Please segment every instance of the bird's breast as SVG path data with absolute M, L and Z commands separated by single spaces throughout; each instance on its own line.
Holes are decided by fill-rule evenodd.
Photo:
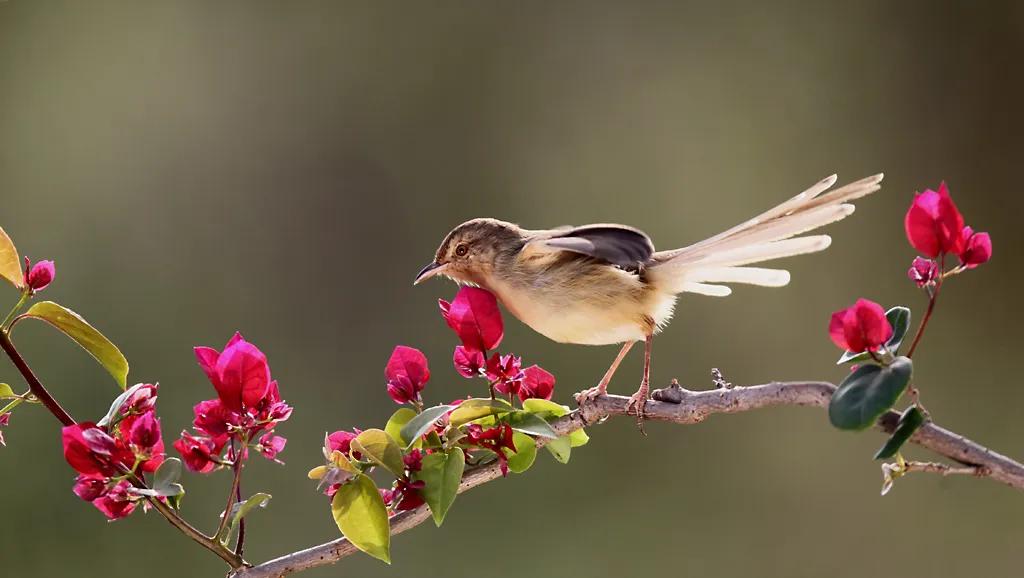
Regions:
M 511 279 L 492 278 L 488 285 L 509 312 L 537 332 L 557 342 L 578 344 L 603 345 L 642 340 L 671 318 L 675 297 L 655 291 L 634 274 L 610 266 L 586 264 L 570 264 L 567 268 L 543 269 L 530 276 L 520 273 Z

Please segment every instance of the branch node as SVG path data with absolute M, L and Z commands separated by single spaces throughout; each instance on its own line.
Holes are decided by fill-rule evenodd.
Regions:
M 732 383 L 725 380 L 722 373 L 719 368 L 711 368 L 711 374 L 713 379 L 713 383 L 716 388 L 725 389 L 731 389 L 735 386 Z
M 651 395 L 651 399 L 658 401 L 677 405 L 681 404 L 688 392 L 681 387 L 677 379 L 673 378 L 668 387 L 654 390 Z

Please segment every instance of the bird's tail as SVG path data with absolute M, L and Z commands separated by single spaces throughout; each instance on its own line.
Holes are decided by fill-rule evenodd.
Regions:
M 648 275 L 654 284 L 671 293 L 689 292 L 715 296 L 727 296 L 732 289 L 719 283 L 739 283 L 775 287 L 787 285 L 791 275 L 785 270 L 745 266 L 775 259 L 825 250 L 832 240 L 828 235 L 797 236 L 842 219 L 853 213 L 855 208 L 850 202 L 879 190 L 883 174 L 877 174 L 828 192 L 837 180 L 836 175 L 832 175 L 785 202 L 731 229 L 688 247 L 655 253 L 648 266 Z

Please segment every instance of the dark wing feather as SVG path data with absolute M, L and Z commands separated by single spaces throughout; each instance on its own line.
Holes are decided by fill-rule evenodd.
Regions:
M 638 264 L 646 263 L 654 252 L 654 247 L 649 237 L 643 232 L 633 228 L 620 225 L 602 224 L 584 226 L 557 233 L 551 238 L 544 241 L 545 245 L 551 248 L 574 252 L 592 257 L 625 268 L 636 268 Z

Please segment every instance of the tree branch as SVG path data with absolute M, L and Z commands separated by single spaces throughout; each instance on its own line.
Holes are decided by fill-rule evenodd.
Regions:
M 803 406 L 826 407 L 837 386 L 826 382 L 774 382 L 768 384 L 701 391 L 691 391 L 675 386 L 655 392 L 655 400 L 648 402 L 645 409 L 646 419 L 687 425 L 700 423 L 710 415 L 745 412 L 771 406 Z M 927 423 L 915 433 L 910 442 L 968 467 L 972 475 L 991 478 L 1024 491 L 1024 465 L 932 423 Z M 356 548 L 344 537 L 336 540 L 279 557 L 254 567 L 240 569 L 228 578 L 274 578 L 316 567 L 332 564 L 356 552 Z M 627 415 L 628 397 L 607 395 L 585 403 L 578 409 L 552 423 L 553 429 L 561 435 L 595 423 L 606 417 Z M 430 518 L 429 510 L 423 506 L 391 517 L 391 534 L 395 535 L 416 526 Z M 496 463 L 468 471 L 460 484 L 459 493 L 500 477 L 501 473 Z M 895 429 L 900 414 L 890 410 L 878 420 L 877 428 L 890 434 Z M 918 471 L 931 471 L 939 473 L 958 473 L 961 468 L 938 467 L 914 467 Z

